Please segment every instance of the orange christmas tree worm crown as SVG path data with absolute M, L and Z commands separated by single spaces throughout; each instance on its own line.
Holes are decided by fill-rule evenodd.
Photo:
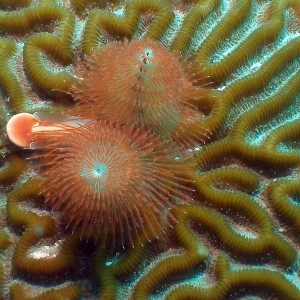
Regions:
M 70 114 L 79 116 L 83 118 L 106 119 L 122 123 L 128 123 L 146 127 L 159 135 L 165 140 L 176 142 L 181 146 L 195 147 L 200 142 L 204 142 L 204 138 L 209 132 L 200 125 L 196 108 L 190 105 L 188 101 L 192 94 L 193 88 L 193 80 L 186 62 L 180 62 L 179 57 L 172 53 L 159 43 L 149 40 L 134 40 L 129 43 L 110 43 L 93 54 L 82 67 L 77 70 L 76 74 L 79 79 L 79 83 L 71 88 L 71 93 L 75 99 L 75 108 L 71 109 Z M 191 135 L 184 130 L 192 123 L 194 128 Z
M 44 177 L 43 185 L 46 202 L 50 203 L 53 210 L 61 210 L 68 228 L 77 229 L 83 229 L 83 236 L 91 235 L 115 246 L 116 237 L 123 248 L 129 244 L 133 245 L 135 237 L 142 242 L 159 236 L 166 226 L 170 226 L 175 219 L 168 209 L 175 206 L 176 202 L 187 203 L 191 200 L 189 195 L 182 191 L 191 191 L 185 184 L 191 182 L 183 175 L 190 167 L 189 163 L 180 162 L 174 159 L 174 152 L 166 143 L 150 131 L 136 126 L 102 121 L 77 120 L 52 113 L 35 113 L 34 115 L 26 114 L 18 114 L 11 119 L 7 126 L 9 138 L 17 145 L 42 151 L 33 158 L 38 158 L 41 162 L 35 166 L 40 176 Z
M 174 159 L 168 145 L 148 130 L 144 130 L 131 125 L 122 125 L 104 121 L 94 121 L 78 127 L 65 126 L 64 130 L 42 131 L 34 133 L 35 148 L 43 152 L 35 157 L 41 160 L 37 167 L 40 176 L 44 177 L 44 189 L 46 200 L 54 210 L 60 210 L 68 226 L 73 230 L 79 228 L 95 236 L 95 232 L 103 242 L 114 245 L 116 243 L 123 247 L 134 244 L 135 237 L 141 241 L 157 236 L 175 220 L 168 208 L 175 207 L 175 202 L 187 203 L 191 200 L 189 194 L 183 191 L 191 191 L 185 185 L 191 181 L 186 179 L 184 174 L 190 167 L 188 163 L 179 162 Z M 40 139 L 48 141 L 39 144 Z

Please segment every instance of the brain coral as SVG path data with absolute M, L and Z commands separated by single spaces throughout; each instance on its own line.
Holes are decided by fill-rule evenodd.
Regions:
M 299 241 L 300 197 L 299 165 L 300 37 L 300 0 L 211 0 L 207 1 L 145 0 L 112 1 L 74 0 L 6 0 L 0 2 L 0 56 L 1 108 L 0 112 L 2 165 L 0 171 L 1 192 L 0 269 L 0 299 L 142 299 L 284 299 L 300 299 Z M 199 141 L 192 154 L 178 158 L 191 166 L 186 175 L 191 183 L 188 187 L 195 190 L 194 201 L 191 205 L 179 204 L 168 212 L 178 221 L 167 229 L 167 235 L 159 240 L 153 238 L 142 244 L 133 242 L 133 247 L 120 251 L 103 244 L 100 239 L 92 239 L 79 229 L 72 232 L 65 230 L 60 212 L 51 211 L 41 190 L 44 182 L 31 167 L 32 162 L 26 159 L 34 154 L 30 150 L 18 148 L 7 139 L 5 128 L 8 119 L 18 113 L 48 112 L 65 113 L 72 110 L 76 102 L 72 89 L 78 82 L 76 70 L 97 52 L 103 51 L 108 43 L 115 43 L 116 47 L 126 41 L 129 45 L 133 41 L 152 41 L 183 61 L 192 62 L 194 76 L 192 84 L 194 88 L 187 101 L 195 111 L 185 129 L 186 133 L 198 136 L 200 125 L 210 130 L 211 136 L 204 146 Z M 202 83 L 211 83 L 208 87 Z

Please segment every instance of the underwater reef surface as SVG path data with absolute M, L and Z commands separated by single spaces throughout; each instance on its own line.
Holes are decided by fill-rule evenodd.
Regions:
M 0 98 L 1 150 L 0 189 L 1 228 L 0 235 L 0 299 L 106 299 L 166 299 L 170 300 L 197 299 L 300 299 L 299 239 L 300 229 L 300 186 L 299 175 L 300 153 L 300 1 L 294 0 L 253 1 L 249 0 L 170 1 L 150 0 L 118 1 L 94 0 L 0 0 Z M 160 42 L 172 52 L 194 63 L 199 80 L 204 78 L 208 84 L 195 90 L 191 102 L 197 107 L 201 124 L 211 132 L 211 138 L 200 144 L 189 159 L 194 167 L 189 175 L 194 191 L 192 204 L 182 204 L 172 213 L 178 222 L 167 229 L 167 234 L 143 244 L 139 243 L 124 250 L 111 249 L 85 237 L 79 232 L 72 232 L 65 228 L 59 212 L 54 212 L 44 203 L 40 188 L 40 180 L 30 166 L 32 151 L 14 146 L 7 138 L 5 127 L 7 122 L 13 115 L 23 112 L 63 112 L 74 103 L 68 92 L 74 80 L 75 71 L 82 59 L 90 56 L 107 42 L 149 39 Z M 193 123 L 188 130 L 193 131 Z

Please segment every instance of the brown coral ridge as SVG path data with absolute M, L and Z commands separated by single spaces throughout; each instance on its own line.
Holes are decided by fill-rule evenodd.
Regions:
M 244 97 L 248 97 L 260 93 L 265 87 L 273 76 L 275 76 L 286 65 L 299 57 L 299 51 L 297 51 L 299 44 L 299 38 L 295 38 L 280 49 L 267 60 L 258 71 L 253 72 L 249 75 L 242 78 L 226 88 L 222 93 L 216 91 L 213 93 L 214 101 L 212 108 L 212 113 L 204 122 L 204 127 L 209 128 L 215 135 L 219 132 L 225 122 L 230 107 Z M 293 1 L 272 1 L 274 16 L 273 21 L 262 29 L 260 28 L 256 30 L 238 47 L 231 53 L 219 62 L 208 67 L 207 62 L 209 59 L 209 55 L 213 53 L 219 40 L 219 34 L 226 36 L 230 35 L 230 30 L 222 30 L 225 26 L 217 26 L 201 46 L 197 49 L 198 57 L 195 61 L 199 64 L 198 68 L 204 70 L 203 74 L 211 77 L 214 82 L 223 82 L 228 75 L 221 75 L 221 72 L 228 72 L 233 68 L 235 69 L 243 61 L 268 41 L 268 36 L 271 35 L 273 40 L 278 35 L 278 31 L 284 26 L 283 14 L 284 8 L 292 5 Z M 297 74 L 287 85 L 285 89 L 286 97 L 285 106 L 291 101 L 298 86 L 295 81 L 300 78 Z M 235 124 L 236 130 L 234 135 L 238 135 L 243 132 L 242 128 L 245 126 L 254 125 L 252 118 L 248 120 L 243 118 L 243 127 L 240 129 L 240 123 Z M 250 1 L 240 1 L 236 8 L 237 11 L 231 11 L 234 16 L 240 9 L 249 10 Z M 279 99 L 274 99 L 271 112 L 275 113 L 276 107 L 278 110 L 281 104 Z M 262 107 L 268 105 L 263 102 L 256 109 L 262 114 L 268 115 L 269 109 L 263 110 Z M 233 23 L 238 22 L 237 18 L 230 18 L 231 14 L 228 14 L 228 20 Z M 271 26 L 275 22 L 276 34 Z M 252 45 L 250 48 L 245 46 L 248 42 Z M 257 110 L 248 113 L 255 115 Z M 236 136 L 238 142 L 241 137 Z M 277 97 L 281 96 L 283 89 Z M 257 44 L 261 38 L 262 42 Z
M 7 161 L 5 165 L 1 167 L 0 172 L 0 181 L 1 183 L 6 185 L 11 184 L 17 181 L 17 180 L 25 170 L 27 166 L 23 158 L 19 157 L 18 155 L 12 154 L 6 157 Z
M 272 205 L 276 213 L 281 217 L 289 224 L 296 235 L 299 235 L 300 229 L 300 208 L 298 203 L 299 201 L 300 187 L 300 183 L 299 179 L 294 180 L 278 179 L 280 180 L 275 180 L 269 184 L 266 191 L 269 196 Z
M 96 250 L 93 259 L 94 267 L 94 271 L 97 279 L 101 287 L 100 299 L 101 298 L 108 300 L 112 300 L 117 299 L 118 291 L 118 281 L 129 276 L 136 270 L 143 260 L 146 252 L 146 248 L 139 243 L 134 247 L 125 252 L 118 260 L 111 263 L 112 264 L 107 264 L 107 261 L 109 261 L 109 251 L 101 246 Z M 149 242 L 145 240 L 144 243 L 146 246 Z
M 290 266 L 294 263 L 297 255 L 296 250 L 284 239 L 276 233 L 272 220 L 265 210 L 250 196 L 244 192 L 228 190 L 228 185 L 236 186 L 240 189 L 250 192 L 254 192 L 258 188 L 259 180 L 255 173 L 240 168 L 232 167 L 225 167 L 193 176 L 197 190 L 201 201 L 206 201 L 220 212 L 225 211 L 232 210 L 240 215 L 245 216 L 250 223 L 255 226 L 255 238 L 244 237 L 238 233 L 234 231 L 233 227 L 227 223 L 223 217 L 217 215 L 210 219 L 215 221 L 211 224 L 201 211 L 206 209 L 194 208 L 195 218 L 201 220 L 207 220 L 205 224 L 221 239 L 224 246 L 231 252 L 239 254 L 242 257 L 253 259 L 266 255 L 272 249 L 283 265 Z M 222 185 L 226 185 L 227 189 L 222 189 L 218 186 Z M 199 209 L 199 215 L 195 212 Z M 215 213 L 211 212 L 212 216 Z
M 5 165 L 1 167 L 0 172 L 0 183 L 3 185 L 9 185 L 17 181 L 22 174 L 26 168 L 26 164 L 24 160 L 20 157 L 14 154 L 10 154 L 12 155 L 7 156 L 7 161 Z M 1 228 L 0 233 L 0 254 L 4 254 L 4 250 L 5 250 L 12 244 L 12 240 L 8 232 Z M 8 276 L 4 269 L 4 261 L 2 266 L 0 264 L 0 299 L 5 299 L 4 292 L 6 288 L 6 281 Z M 4 217 L 1 211 L 1 222 L 4 222 Z
M 248 131 L 265 123 L 276 116 L 283 109 L 291 106 L 298 93 L 299 81 L 299 70 L 295 75 L 290 78 L 285 85 L 278 90 L 276 94 L 255 106 L 253 109 L 246 112 L 237 120 L 228 136 L 222 140 L 220 140 L 213 144 L 207 146 L 200 154 L 195 157 L 200 168 L 205 169 L 209 166 L 222 164 L 226 158 L 236 157 L 241 161 L 245 161 L 257 166 L 268 168 L 272 167 L 274 169 L 285 170 L 299 166 L 299 161 L 300 157 L 298 153 L 285 153 L 280 151 L 275 147 L 274 143 L 278 144 L 283 139 L 282 134 L 284 132 L 286 136 L 298 136 L 295 132 L 295 127 L 287 124 L 281 125 L 282 129 L 274 130 L 267 134 L 262 144 L 257 146 L 249 145 L 246 137 Z M 281 49 L 282 56 L 277 52 L 269 61 L 263 69 L 258 72 L 257 80 L 263 79 L 269 81 L 272 75 L 271 67 L 266 67 L 271 65 L 274 69 L 273 72 L 279 72 L 284 63 L 288 63 L 299 56 L 299 53 L 293 48 L 297 49 L 300 40 L 296 39 Z M 248 96 L 254 92 L 247 83 L 250 82 L 250 78 L 245 77 L 228 89 L 228 96 L 234 91 L 234 97 L 229 99 L 237 99 L 243 96 Z M 255 88 L 259 90 L 263 88 L 264 84 L 257 84 Z M 209 118 L 217 119 L 213 109 L 212 115 Z M 272 64 L 280 57 L 280 63 Z
M 12 243 L 11 239 L 9 235 L 6 231 L 2 230 L 0 232 L 0 254 L 3 254 L 4 250 L 6 250 L 8 246 L 10 246 Z M 0 265 L 0 299 L 3 300 L 5 299 L 4 291 L 5 291 L 6 284 L 7 274 L 5 274 L 4 266 L 2 265 Z
M 16 44 L 12 41 L 8 39 L 1 38 L 0 49 L 0 59 L 2 67 L 0 71 L 0 79 L 1 85 L 3 85 L 9 98 L 11 99 L 11 105 L 13 109 L 17 112 L 22 112 L 30 109 L 32 102 L 28 98 L 17 77 L 12 70 L 8 62 L 15 56 L 17 49 Z
M 192 205 L 187 207 L 180 207 L 180 211 L 175 212 L 178 222 L 175 226 L 174 230 L 169 232 L 169 235 L 176 240 L 176 245 L 174 251 L 167 251 L 163 257 L 153 262 L 151 267 L 147 269 L 147 272 L 138 279 L 131 293 L 131 299 L 148 299 L 150 294 L 156 291 L 161 286 L 172 278 L 176 280 L 178 275 L 182 275 L 202 264 L 205 264 L 209 257 L 209 251 L 200 240 L 194 234 L 189 225 L 189 219 L 192 212 L 197 207 Z M 177 247 L 180 250 L 176 251 Z M 181 248 L 185 249 L 182 252 Z
M 300 290 L 297 288 L 283 275 L 280 272 L 262 268 L 244 268 L 233 270 L 230 266 L 228 260 L 225 256 L 219 256 L 215 263 L 215 274 L 217 281 L 212 287 L 198 287 L 186 284 L 177 286 L 166 296 L 165 300 L 182 300 L 186 299 L 193 300 L 203 299 L 216 300 L 227 299 L 235 290 L 244 291 L 238 295 L 263 295 L 279 299 L 286 299 L 297 300 L 300 296 Z
M 269 229 L 263 228 L 261 236 L 254 238 L 249 238 L 238 233 L 234 230 L 225 217 L 206 208 L 196 205 L 191 205 L 186 207 L 181 207 L 181 211 L 176 215 L 179 222 L 175 227 L 175 237 L 184 247 L 186 251 L 182 254 L 177 254 L 161 259 L 138 280 L 133 290 L 133 299 L 147 299 L 151 293 L 155 291 L 158 287 L 171 278 L 188 270 L 192 270 L 196 266 L 208 258 L 209 251 L 194 234 L 189 225 L 191 221 L 195 225 L 211 232 L 221 243 L 221 245 L 237 259 L 239 255 L 243 256 L 258 257 L 264 254 L 271 248 L 278 256 L 281 262 L 288 267 L 295 263 L 296 253 L 292 246 L 283 239 L 275 234 L 272 228 Z M 266 219 L 260 218 L 258 214 L 255 221 L 261 226 L 269 227 L 271 224 Z M 273 273 L 270 271 L 266 271 L 265 276 Z
M 42 240 L 57 235 L 57 221 L 49 215 L 39 215 L 39 214 L 22 208 L 20 204 L 23 202 L 39 198 L 41 193 L 40 181 L 36 179 L 31 179 L 9 194 L 7 205 L 7 212 L 9 219 L 16 228 L 25 229 L 21 237 L 16 246 L 13 261 L 13 267 L 16 272 L 31 274 L 57 274 L 65 272 L 75 267 L 76 263 L 76 258 L 73 252 L 74 243 L 75 241 L 71 239 L 65 241 L 57 255 L 50 258 L 42 259 L 38 259 L 31 256 L 29 251 L 32 246 L 37 244 Z
M 35 33 L 25 42 L 23 55 L 24 69 L 32 84 L 41 91 L 47 94 L 52 94 L 53 90 L 67 90 L 74 80 L 70 73 L 65 71 L 54 72 L 50 70 L 45 65 L 42 57 L 45 53 L 61 64 L 66 67 L 72 62 L 74 54 L 73 44 L 75 20 L 75 16 L 67 10 L 58 5 L 52 0 L 44 0 L 38 5 L 33 7 L 29 6 L 14 12 L 2 12 L 0 15 L 0 28 L 5 31 L 13 35 L 26 34 L 39 27 L 39 26 L 59 21 L 58 31 L 54 34 L 50 33 Z M 12 72 L 11 67 L 10 60 L 16 57 L 17 45 L 9 39 L 1 39 L 2 52 L 0 52 L 0 58 L 3 64 L 0 75 L 0 80 L 7 91 L 12 106 L 16 112 L 31 112 L 50 109 L 49 105 L 45 104 L 37 104 L 32 101 L 25 91 L 16 75 Z
M 209 56 L 216 51 L 219 42 L 229 36 L 231 32 L 241 25 L 251 11 L 252 1 L 248 0 L 244 0 L 238 2 L 235 6 L 212 32 L 202 45 L 197 50 L 197 61 L 200 67 L 205 68 L 205 73 L 211 76 L 214 81 L 219 82 L 223 81 L 236 69 L 242 64 L 256 51 L 261 47 L 268 43 L 274 42 L 280 31 L 284 25 L 284 13 L 285 9 L 291 7 L 296 10 L 299 9 L 299 2 L 294 0 L 276 0 L 271 2 L 269 22 L 263 25 L 252 32 L 243 43 L 242 43 L 227 56 L 218 63 L 209 63 Z
M 103 32 L 107 32 L 114 40 L 125 39 L 131 40 L 139 23 L 139 21 L 142 15 L 151 12 L 156 16 L 143 37 L 145 39 L 150 39 L 158 42 L 174 20 L 174 13 L 169 5 L 165 1 L 154 0 L 150 1 L 142 0 L 140 1 L 125 1 L 125 12 L 124 16 L 117 16 L 113 13 L 100 10 L 92 10 L 88 17 L 83 36 L 82 50 L 84 54 L 91 55 L 94 51 L 99 49 L 99 36 L 103 35 Z
M 76 246 L 80 241 L 79 235 L 68 236 L 61 244 L 56 255 L 42 258 L 36 258 L 30 254 L 33 247 L 50 238 L 52 240 L 57 234 L 58 225 L 56 220 L 49 215 L 42 215 L 25 209 L 21 207 L 22 203 L 33 199 L 37 200 L 41 195 L 40 181 L 35 179 L 31 179 L 12 192 L 8 198 L 7 209 L 8 217 L 14 227 L 24 230 L 16 246 L 13 259 L 13 271 L 23 277 L 48 276 L 60 276 L 78 268 L 76 252 Z M 61 295 L 65 295 L 73 299 L 77 299 L 83 288 L 77 283 L 68 284 L 46 290 L 35 296 L 29 296 L 25 287 L 23 283 L 13 283 L 10 287 L 10 294 L 13 299 L 45 299 L 61 299 Z

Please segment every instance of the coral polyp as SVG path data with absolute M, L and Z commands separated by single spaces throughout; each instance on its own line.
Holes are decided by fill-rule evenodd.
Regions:
M 134 40 L 130 42 L 119 42 L 109 43 L 98 51 L 94 52 L 84 65 L 76 71 L 80 83 L 72 87 L 71 92 L 76 100 L 74 109 L 70 113 L 87 118 L 105 118 L 123 123 L 130 123 L 139 126 L 145 126 L 161 136 L 164 140 L 170 140 L 184 146 L 191 146 L 204 141 L 203 137 L 207 134 L 207 130 L 195 121 L 200 120 L 196 108 L 189 104 L 193 88 L 191 70 L 187 71 L 191 66 L 186 62 L 181 62 L 178 56 L 168 50 L 161 44 L 150 40 Z M 194 127 L 194 135 L 182 134 L 185 128 L 193 123 Z
M 186 181 L 182 175 L 187 164 L 178 162 L 174 160 L 168 146 L 149 131 L 135 128 L 134 126 L 118 125 L 109 122 L 101 121 L 89 123 L 78 127 L 63 125 L 65 130 L 47 131 L 41 131 L 33 134 L 34 141 L 32 145 L 42 151 L 42 155 L 37 155 L 41 162 L 36 166 L 39 170 L 39 174 L 44 178 L 44 191 L 46 202 L 50 203 L 52 209 L 61 211 L 67 226 L 73 230 L 77 229 L 83 229 L 85 236 L 92 235 L 101 238 L 104 243 L 108 241 L 114 246 L 115 242 L 123 247 L 132 243 L 136 237 L 142 242 L 158 235 L 172 222 L 168 208 L 174 206 L 173 201 L 183 203 L 189 200 L 189 195 L 180 191 Z

